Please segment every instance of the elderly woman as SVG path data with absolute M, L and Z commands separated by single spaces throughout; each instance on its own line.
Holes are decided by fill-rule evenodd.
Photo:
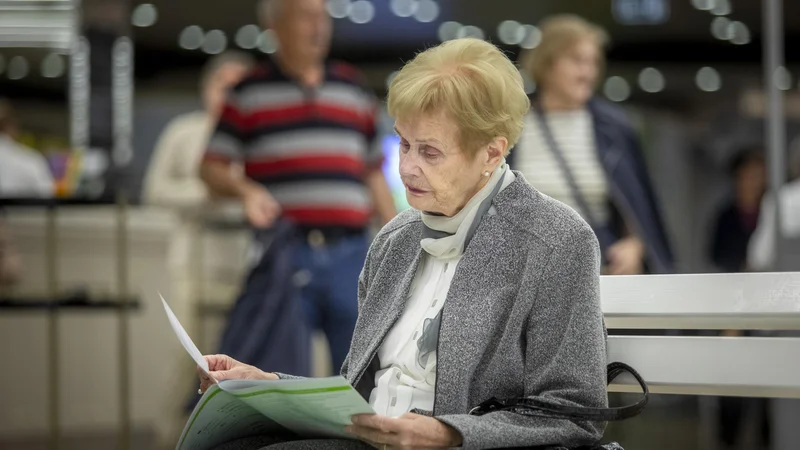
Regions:
M 607 39 L 603 30 L 579 17 L 570 15 L 560 15 L 545 19 L 540 26 L 542 37 L 540 45 L 535 49 L 523 51 L 520 58 L 524 70 L 536 84 L 537 90 L 530 113 L 525 116 L 525 132 L 508 163 L 524 175 L 536 189 L 575 208 L 596 232 L 601 248 L 604 274 L 629 275 L 647 272 L 666 273 L 673 271 L 673 258 L 656 198 L 643 159 L 639 139 L 622 110 L 593 96 L 603 65 L 603 47 Z
M 599 300 L 599 246 L 591 228 L 573 210 L 533 189 L 520 174 L 510 170 L 504 159 L 519 138 L 529 105 L 518 70 L 496 47 L 479 39 L 452 40 L 417 55 L 393 80 L 388 95 L 388 109 L 401 140 L 400 171 L 411 208 L 384 227 L 371 245 L 359 282 L 359 314 L 350 351 L 341 372 L 378 414 L 354 417 L 349 432 L 362 441 L 295 441 L 276 444 L 273 437 L 233 443 L 220 448 L 360 448 L 369 444 L 379 448 L 485 448 L 554 445 L 576 446 L 595 443 L 603 434 L 603 422 L 558 419 L 499 411 L 481 415 L 468 414 L 486 399 L 522 397 L 547 399 L 568 406 L 601 407 L 607 406 L 605 335 Z M 277 379 L 288 375 L 267 373 L 220 355 L 206 357 L 215 378 Z M 201 378 L 203 390 L 210 381 Z

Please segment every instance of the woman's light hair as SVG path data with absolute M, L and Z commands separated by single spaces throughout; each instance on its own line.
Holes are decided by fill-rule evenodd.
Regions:
M 541 41 L 536 48 L 521 51 L 519 59 L 520 65 L 538 86 L 543 85 L 545 77 L 552 67 L 556 59 L 582 40 L 587 39 L 593 39 L 601 49 L 607 44 L 609 39 L 607 33 L 600 27 L 578 16 L 569 14 L 550 16 L 540 23 Z M 602 56 L 599 62 L 601 69 L 604 63 Z
M 523 127 L 523 119 L 530 106 L 519 70 L 496 46 L 478 39 L 465 38 L 448 41 L 420 53 L 400 70 L 391 83 L 388 94 L 388 112 L 394 119 L 412 117 L 420 113 L 430 113 L 444 111 L 460 128 L 459 145 L 468 154 L 474 155 L 478 149 L 497 137 L 504 137 L 509 141 L 508 150 L 517 143 Z

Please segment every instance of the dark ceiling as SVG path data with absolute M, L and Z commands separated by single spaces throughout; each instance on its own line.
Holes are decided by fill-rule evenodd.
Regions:
M 729 0 L 732 10 L 726 17 L 745 23 L 752 33 L 752 42 L 743 46 L 716 39 L 711 35 L 711 24 L 716 16 L 709 12 L 696 9 L 692 3 L 717 0 L 435 0 L 440 8 L 439 18 L 429 23 L 421 23 L 412 18 L 403 18 L 393 15 L 389 6 L 390 0 L 370 0 L 375 6 L 375 17 L 370 23 L 356 24 L 347 19 L 336 19 L 332 56 L 358 64 L 367 70 L 371 67 L 397 67 L 420 49 L 439 42 L 437 30 L 441 23 L 449 20 L 480 27 L 493 42 L 498 43 L 497 27 L 502 21 L 512 19 L 522 23 L 535 24 L 547 15 L 566 12 L 579 14 L 605 27 L 612 38 L 608 56 L 612 65 L 659 63 L 666 65 L 694 64 L 745 65 L 758 68 L 762 57 L 762 0 Z M 131 3 L 131 8 L 148 1 L 154 4 L 158 11 L 158 21 L 148 28 L 132 28 L 135 45 L 136 75 L 142 82 L 175 70 L 195 71 L 209 56 L 198 50 L 192 51 L 180 49 L 177 37 L 186 26 L 197 25 L 205 30 L 220 29 L 227 35 L 230 46 L 238 29 L 244 25 L 256 23 L 256 0 L 229 0 L 222 2 L 207 0 L 138 0 Z M 645 2 L 662 1 L 669 5 L 669 18 L 663 23 L 655 25 L 624 25 L 615 19 L 612 8 L 616 1 Z M 800 0 L 784 0 L 784 18 L 786 59 L 790 66 L 800 64 Z M 0 94 L 41 95 L 42 88 L 64 92 L 63 80 L 50 81 L 30 78 L 10 85 L 7 80 L 0 81 Z M 514 55 L 519 49 L 515 46 L 503 46 Z M 12 54 L 14 49 L 1 49 L 0 53 Z
M 715 39 L 710 33 L 711 23 L 716 16 L 692 7 L 692 0 L 662 0 L 669 5 L 670 17 L 665 23 L 657 25 L 623 25 L 616 21 L 612 12 L 612 0 L 437 0 L 441 10 L 438 19 L 430 23 L 421 23 L 412 18 L 397 17 L 390 11 L 389 0 L 371 0 L 375 6 L 375 18 L 368 24 L 354 24 L 347 18 L 335 20 L 334 55 L 358 62 L 390 62 L 405 59 L 419 49 L 438 42 L 437 29 L 441 22 L 451 20 L 480 27 L 492 41 L 497 42 L 497 25 L 504 20 L 512 19 L 524 23 L 535 24 L 546 15 L 564 12 L 576 13 L 603 25 L 613 38 L 609 56 L 612 60 L 629 61 L 651 60 L 662 61 L 760 61 L 761 2 L 757 0 L 729 0 L 732 8 L 730 19 L 743 22 L 751 29 L 754 40 L 749 44 L 740 46 Z M 154 66 L 169 63 L 157 55 L 170 55 L 169 59 L 196 56 L 200 53 L 181 50 L 177 44 L 178 35 L 183 28 L 190 25 L 198 25 L 206 30 L 214 28 L 223 30 L 230 37 L 243 25 L 256 22 L 255 0 L 231 0 L 224 2 L 200 0 L 154 0 L 153 4 L 159 9 L 159 20 L 153 27 L 134 29 L 137 48 L 153 57 Z M 788 42 L 794 44 L 800 42 L 800 0 L 784 0 L 784 20 Z M 800 45 L 787 45 L 787 60 L 800 62 Z

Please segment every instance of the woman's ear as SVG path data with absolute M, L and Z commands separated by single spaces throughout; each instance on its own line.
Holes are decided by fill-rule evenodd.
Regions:
M 508 147 L 508 141 L 505 137 L 499 136 L 492 139 L 487 146 L 486 161 L 486 165 L 493 168 L 498 166 L 502 160 Z

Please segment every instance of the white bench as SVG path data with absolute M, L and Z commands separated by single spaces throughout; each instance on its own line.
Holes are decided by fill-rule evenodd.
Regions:
M 655 275 L 601 278 L 601 300 L 607 327 L 613 329 L 627 329 L 626 335 L 609 335 L 608 361 L 620 361 L 633 366 L 647 382 L 652 393 L 709 396 L 727 396 L 772 398 L 771 412 L 772 448 L 776 450 L 796 449 L 800 438 L 800 380 L 800 272 L 754 274 Z M 701 397 L 699 401 L 698 436 L 702 449 L 716 449 L 714 411 L 716 403 L 713 398 Z M 635 330 L 649 329 L 672 330 L 756 330 L 764 337 L 688 336 L 677 335 L 659 336 L 637 335 Z M 638 392 L 639 387 L 631 376 L 622 376 L 608 388 L 613 392 Z
M 766 336 L 777 330 L 800 331 L 800 273 L 769 273 L 629 276 L 625 277 L 602 277 L 601 282 L 601 299 L 607 327 L 614 329 L 733 330 L 763 330 Z M 785 398 L 800 398 L 800 332 L 794 337 L 784 332 L 783 337 L 651 336 L 609 336 L 609 361 L 623 361 L 638 370 L 654 393 Z M 636 391 L 638 387 L 632 377 L 620 377 L 619 381 L 609 388 L 613 391 Z

